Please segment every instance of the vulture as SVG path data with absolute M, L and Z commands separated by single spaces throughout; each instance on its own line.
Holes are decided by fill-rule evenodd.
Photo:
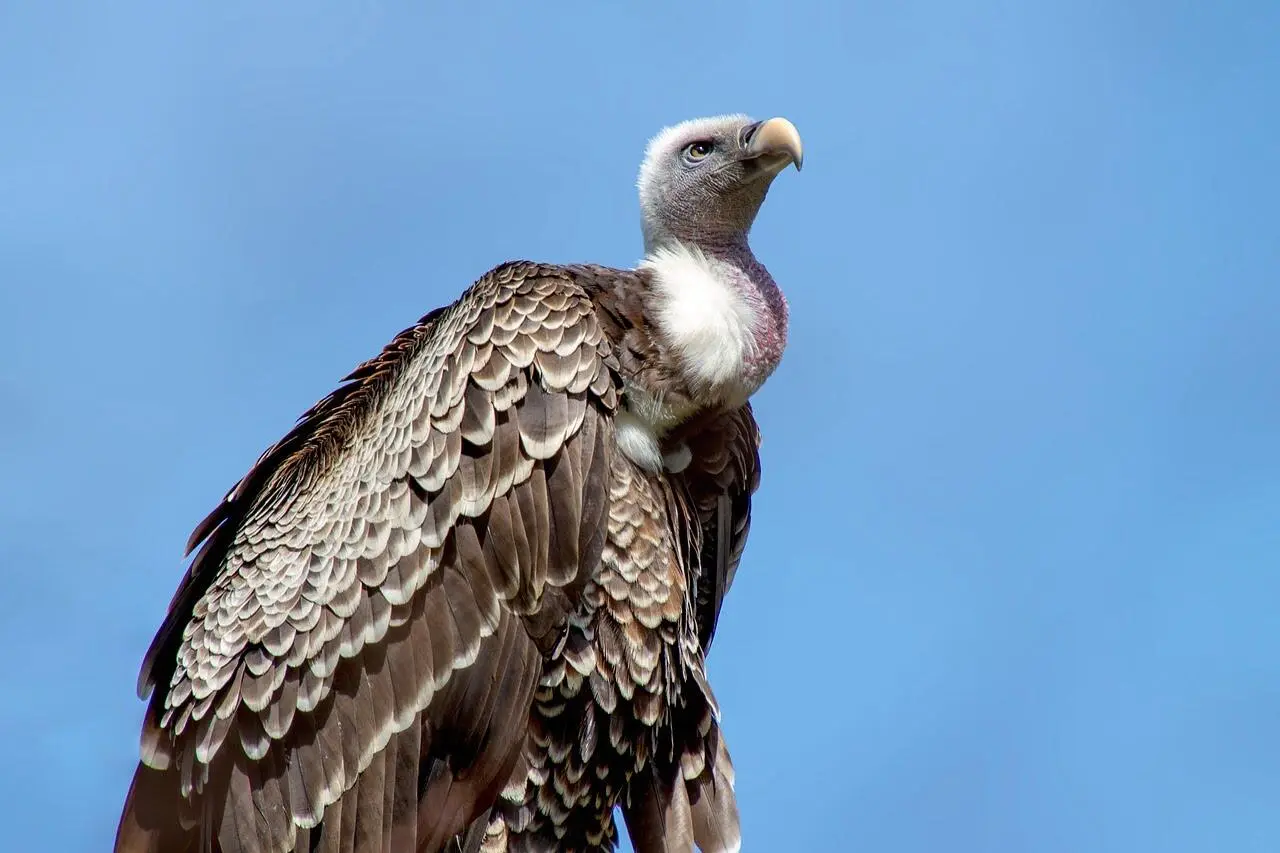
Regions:
M 618 844 L 617 808 L 638 853 L 739 850 L 741 838 L 732 767 L 704 666 L 722 603 L 743 554 L 759 472 L 759 433 L 749 400 L 778 366 L 787 340 L 788 302 L 748 245 L 748 233 L 775 176 L 803 160 L 801 138 L 791 121 L 734 115 L 691 120 L 664 129 L 649 142 L 638 178 L 645 255 L 634 269 L 515 261 L 492 268 L 446 307 L 432 311 L 357 368 L 259 459 L 191 535 L 186 553 L 196 551 L 141 666 L 138 693 L 146 700 L 140 756 L 114 840 L 116 853 L 375 853 L 610 851 Z

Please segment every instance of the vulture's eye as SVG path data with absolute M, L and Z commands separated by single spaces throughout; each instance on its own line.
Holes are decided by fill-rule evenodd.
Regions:
M 700 161 L 710 154 L 714 147 L 712 142 L 703 140 L 692 143 L 685 148 L 684 153 L 686 160 L 693 162 Z

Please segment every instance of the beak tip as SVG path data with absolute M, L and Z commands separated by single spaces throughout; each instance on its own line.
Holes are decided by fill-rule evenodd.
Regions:
M 784 118 L 776 117 L 760 123 L 749 144 L 749 148 L 760 154 L 767 153 L 786 154 L 798 172 L 802 170 L 803 162 L 803 148 L 801 138 L 793 123 Z

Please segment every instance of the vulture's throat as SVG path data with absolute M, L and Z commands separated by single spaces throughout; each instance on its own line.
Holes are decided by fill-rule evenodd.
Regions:
M 653 272 L 651 311 L 659 337 L 675 361 L 673 366 L 688 387 L 691 399 L 699 409 L 732 408 L 744 404 L 777 367 L 786 343 L 788 310 L 785 298 L 766 269 L 744 244 L 719 250 L 674 243 L 652 251 L 643 264 Z
M 740 251 L 715 251 L 673 241 L 650 252 L 640 267 L 650 275 L 645 312 L 663 364 L 654 366 L 672 382 L 647 383 L 638 376 L 628 381 L 625 412 L 617 419 L 617 439 L 625 454 L 645 470 L 679 472 L 692 460 L 685 445 L 668 441 L 670 431 L 701 414 L 723 412 L 742 406 L 778 366 L 786 342 L 788 311 L 786 301 L 773 279 L 743 244 Z

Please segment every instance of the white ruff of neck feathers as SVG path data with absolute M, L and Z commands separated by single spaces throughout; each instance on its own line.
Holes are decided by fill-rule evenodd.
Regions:
M 639 265 L 639 269 L 650 271 L 653 277 L 650 306 L 658 337 L 677 360 L 677 368 L 696 399 L 692 406 L 677 406 L 637 384 L 627 383 L 627 407 L 617 418 L 615 435 L 620 450 L 643 470 L 677 473 L 689 465 L 692 457 L 687 445 L 663 447 L 666 434 L 702 406 L 737 406 L 745 402 L 758 384 L 747 379 L 748 361 L 756 352 L 755 329 L 760 313 L 744 289 L 733 280 L 746 274 L 726 262 L 708 258 L 699 248 L 676 242 L 653 250 Z
M 676 242 L 656 248 L 639 266 L 650 270 L 653 276 L 653 310 L 660 337 L 677 356 L 682 376 L 697 396 L 706 395 L 708 403 L 742 402 L 756 389 L 746 387 L 745 368 L 756 347 L 755 331 L 759 320 L 759 306 L 750 297 L 750 291 L 734 281 L 747 275 L 724 261 L 709 258 L 697 247 Z

